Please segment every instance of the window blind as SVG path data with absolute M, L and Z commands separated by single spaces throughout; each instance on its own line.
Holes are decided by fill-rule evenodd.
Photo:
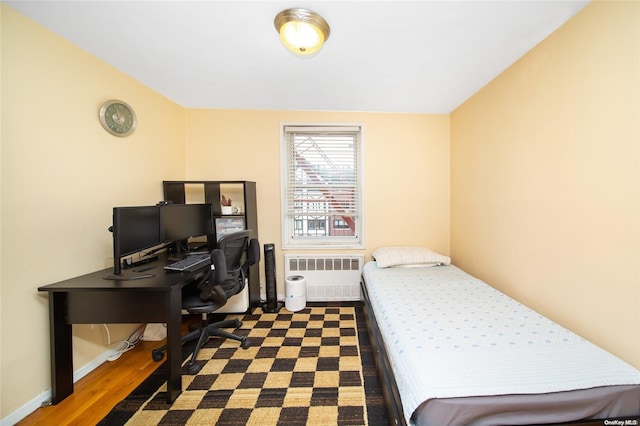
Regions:
M 318 236 L 317 229 L 334 229 L 332 225 L 325 227 L 319 224 L 319 220 L 334 221 L 336 229 L 350 229 L 352 237 L 356 235 L 358 218 L 361 212 L 359 188 L 360 140 L 360 127 L 356 126 L 335 127 L 301 126 L 286 126 L 283 131 L 286 142 L 286 163 L 285 213 L 293 227 L 299 230 L 306 228 L 300 225 L 301 221 L 313 226 L 306 227 L 316 230 L 313 236 Z M 351 235 L 342 231 L 339 236 L 343 237 Z

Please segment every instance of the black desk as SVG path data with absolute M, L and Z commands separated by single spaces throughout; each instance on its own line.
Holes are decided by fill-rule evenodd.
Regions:
M 172 403 L 181 392 L 181 309 L 182 287 L 203 275 L 210 268 L 206 267 L 196 272 L 167 272 L 162 268 L 166 261 L 161 259 L 152 264 L 156 268 L 138 273 L 123 269 L 123 275 L 155 274 L 152 278 L 116 281 L 102 279 L 106 275 L 112 272 L 111 268 L 37 288 L 49 293 L 50 336 L 52 403 L 57 404 L 73 392 L 72 324 L 147 323 L 167 323 L 167 361 L 169 366 L 167 376 L 167 402 Z

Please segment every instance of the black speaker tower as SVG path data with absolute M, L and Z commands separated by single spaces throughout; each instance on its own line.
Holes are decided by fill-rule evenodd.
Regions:
M 275 313 L 279 311 L 282 306 L 282 303 L 278 302 L 277 297 L 276 272 L 275 263 L 275 248 L 274 244 L 264 244 L 264 258 L 265 264 L 266 286 L 266 302 L 262 307 L 263 312 L 268 313 Z

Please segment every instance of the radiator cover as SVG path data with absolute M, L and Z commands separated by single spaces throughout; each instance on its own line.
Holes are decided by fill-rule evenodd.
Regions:
M 365 255 L 317 254 L 285 254 L 285 278 L 294 275 L 302 275 L 306 281 L 306 295 L 307 301 L 356 301 L 361 300 L 360 287 L 360 279 Z

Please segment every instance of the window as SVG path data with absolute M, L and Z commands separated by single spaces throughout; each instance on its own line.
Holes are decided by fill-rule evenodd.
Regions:
M 363 248 L 362 232 L 363 226 L 362 203 L 362 132 L 361 126 L 314 126 L 284 125 L 282 136 L 282 193 L 283 248 L 309 248 L 314 247 Z

